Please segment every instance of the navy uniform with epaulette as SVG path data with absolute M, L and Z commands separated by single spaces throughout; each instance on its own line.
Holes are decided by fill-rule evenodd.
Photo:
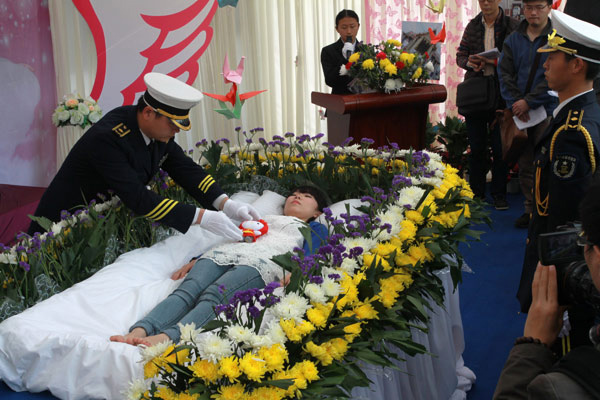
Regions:
M 137 123 L 135 106 L 123 106 L 112 110 L 88 130 L 73 147 L 57 174 L 42 197 L 35 215 L 44 216 L 54 221 L 60 220 L 61 211 L 84 205 L 96 198 L 98 193 L 106 195 L 110 189 L 122 200 L 125 205 L 136 213 L 174 228 L 181 232 L 186 232 L 193 221 L 197 207 L 163 197 L 145 187 L 160 167 L 167 173 L 205 208 L 212 208 L 213 201 L 224 193 L 214 179 L 189 157 L 185 154 L 181 147 L 172 139 L 167 142 L 154 141 L 150 146 L 146 145 Z M 30 234 L 41 229 L 35 224 L 31 225 Z
M 531 300 L 531 285 L 538 260 L 537 241 L 538 234 L 555 231 L 558 226 L 580 219 L 578 213 L 578 205 L 594 175 L 598 169 L 600 149 L 600 110 L 593 90 L 577 97 L 568 103 L 558 113 L 535 147 L 534 204 L 532 219 L 529 228 L 525 259 L 518 294 L 522 311 L 527 313 Z

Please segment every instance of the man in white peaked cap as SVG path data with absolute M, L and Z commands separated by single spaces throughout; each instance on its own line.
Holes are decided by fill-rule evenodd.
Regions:
M 73 147 L 56 175 L 42 197 L 35 214 L 56 221 L 60 220 L 62 211 L 66 210 L 72 213 L 74 209 L 113 191 L 125 205 L 136 213 L 185 233 L 191 225 L 197 224 L 212 232 L 232 240 L 242 240 L 241 230 L 229 219 L 243 220 L 256 219 L 260 217 L 257 211 L 249 205 L 228 199 L 214 179 L 189 157 L 174 140 L 175 135 L 180 129 L 188 131 L 191 127 L 188 111 L 201 100 L 202 94 L 196 89 L 170 76 L 154 72 L 144 75 L 147 90 L 139 99 L 137 106 L 121 106 L 111 111 L 89 129 Z M 189 194 L 201 204 L 203 208 L 166 198 L 150 190 L 146 186 L 160 167 Z M 42 230 L 35 221 L 29 228 L 29 234 Z
M 600 143 L 600 110 L 593 91 L 593 80 L 600 70 L 600 27 L 577 19 L 554 9 L 551 14 L 553 30 L 548 36 L 548 44 L 537 51 L 549 53 L 544 66 L 549 87 L 558 94 L 559 104 L 553 113 L 553 118 L 549 126 L 535 144 L 534 171 L 534 203 L 532 221 L 529 227 L 527 246 L 519 290 L 517 296 L 521 304 L 521 312 L 527 312 L 531 301 L 531 283 L 538 260 L 537 239 L 538 234 L 555 231 L 558 226 L 578 219 L 577 206 L 597 168 Z

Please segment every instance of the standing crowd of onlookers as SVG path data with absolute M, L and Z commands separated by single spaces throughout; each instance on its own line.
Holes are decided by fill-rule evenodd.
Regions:
M 600 182 L 595 178 L 600 161 L 600 94 L 597 86 L 600 69 L 600 12 L 595 4 L 581 0 L 567 0 L 564 13 L 553 9 L 553 0 L 523 0 L 524 20 L 519 21 L 507 15 L 500 6 L 501 0 L 479 0 L 481 11 L 466 27 L 457 52 L 457 64 L 466 70 L 464 86 L 458 90 L 457 103 L 460 111 L 466 94 L 477 93 L 468 80 L 488 81 L 488 95 L 496 100 L 486 109 L 463 108 L 470 148 L 469 163 L 469 181 L 476 197 L 486 199 L 486 177 L 489 167 L 488 159 L 491 146 L 491 195 L 494 207 L 499 210 L 507 210 L 506 192 L 508 169 L 506 158 L 508 123 L 513 119 L 526 137 L 522 142 L 517 160 L 519 184 L 525 198 L 523 214 L 515 221 L 515 227 L 528 229 L 525 257 L 517 296 L 522 312 L 528 313 L 523 337 L 517 339 L 500 377 L 494 398 L 577 399 L 600 398 L 600 326 L 594 310 L 600 306 L 591 300 L 575 304 L 559 304 L 557 292 L 563 290 L 563 281 L 575 281 L 574 270 L 578 271 L 576 285 L 591 287 L 595 293 L 600 286 Z M 584 249 L 579 264 L 543 266 L 539 261 L 540 235 L 551 233 L 574 221 L 582 221 L 581 227 L 575 225 L 577 244 Z

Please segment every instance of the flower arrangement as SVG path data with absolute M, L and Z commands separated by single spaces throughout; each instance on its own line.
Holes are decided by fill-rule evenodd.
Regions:
M 340 67 L 340 75 L 348 75 L 356 79 L 353 85 L 358 92 L 363 92 L 369 90 L 381 91 L 387 93 L 399 91 L 406 86 L 410 86 L 418 82 L 425 82 L 434 69 L 433 63 L 429 59 L 429 55 L 405 52 L 401 50 L 401 42 L 395 39 L 389 39 L 378 44 L 363 44 L 359 45 L 356 52 L 350 56 L 348 63 Z
M 90 97 L 83 98 L 79 95 L 70 94 L 63 97 L 63 100 L 60 102 L 52 115 L 52 121 L 54 125 L 58 127 L 67 126 L 78 126 L 82 128 L 95 123 L 98 122 L 102 115 L 102 111 L 95 100 Z
M 328 242 L 315 255 L 307 256 L 300 249 L 274 258 L 276 262 L 291 273 L 290 283 L 284 288 L 270 282 L 264 289 L 238 292 L 229 302 L 217 307 L 218 318 L 200 329 L 192 325 L 181 326 L 181 342 L 160 344 L 143 350 L 144 380 L 133 383 L 128 394 L 131 399 L 209 398 L 220 399 L 260 399 L 347 397 L 354 386 L 366 386 L 370 383 L 355 360 L 390 367 L 398 348 L 409 355 L 424 353 L 426 349 L 411 339 L 410 327 L 426 330 L 428 297 L 439 303 L 443 302 L 443 288 L 434 272 L 449 266 L 456 285 L 460 278 L 462 261 L 457 243 L 479 236 L 468 225 L 488 220 L 465 181 L 434 152 L 400 150 L 395 144 L 377 149 L 372 148 L 368 138 L 354 145 L 333 146 L 323 142 L 321 134 L 315 136 L 287 134 L 268 140 L 255 138 L 263 129 L 243 131 L 239 127 L 237 144 L 225 139 L 215 142 L 200 141 L 190 155 L 200 151 L 198 161 L 225 187 L 237 188 L 261 175 L 285 188 L 307 180 L 321 187 L 334 201 L 358 197 L 366 203 L 362 215 L 341 214 L 338 218 L 327 209 L 324 214 L 332 232 Z M 76 271 L 84 265 L 91 271 L 107 264 L 106 254 L 117 255 L 130 249 L 125 243 L 146 247 L 161 238 L 147 235 L 148 230 L 137 228 L 148 220 L 134 216 L 114 198 L 99 204 L 92 203 L 74 216 L 65 215 L 62 222 L 37 221 L 49 231 L 32 237 L 22 236 L 15 247 L 0 247 L 0 299 L 21 300 L 25 307 L 42 298 L 37 291 L 41 284 L 60 286 L 57 291 L 86 277 L 66 274 L 61 270 Z M 155 191 L 185 201 L 185 192 L 163 173 L 155 183 Z M 90 254 L 99 256 L 90 261 Z

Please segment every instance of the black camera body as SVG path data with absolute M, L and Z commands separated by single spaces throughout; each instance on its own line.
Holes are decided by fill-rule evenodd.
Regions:
M 574 222 L 563 226 L 559 226 L 555 232 L 540 234 L 538 238 L 538 256 L 542 265 L 555 265 L 557 273 L 558 300 L 560 305 L 567 305 L 586 304 L 592 306 L 596 312 L 600 311 L 600 294 L 594 284 L 584 258 L 583 247 L 577 243 L 581 230 L 581 223 Z

